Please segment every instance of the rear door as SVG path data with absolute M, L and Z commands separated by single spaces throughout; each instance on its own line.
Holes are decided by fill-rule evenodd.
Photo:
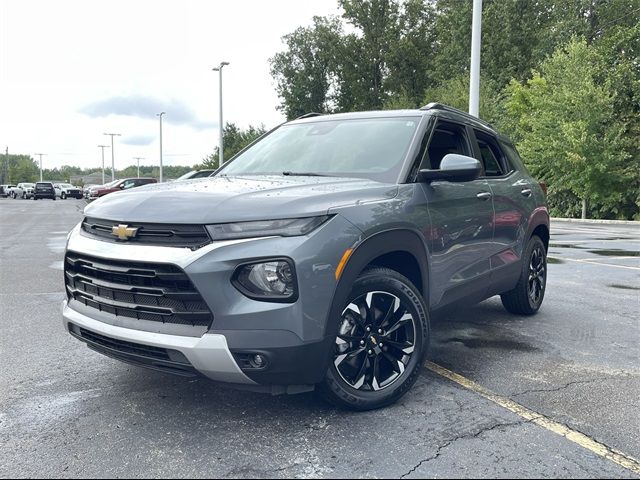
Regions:
M 431 223 L 430 233 L 432 252 L 430 273 L 431 277 L 430 285 L 431 305 L 437 307 L 465 298 L 481 299 L 487 290 L 490 271 L 490 261 L 493 232 L 492 220 L 494 213 L 490 190 L 486 179 L 482 178 L 468 182 L 457 182 L 437 181 L 421 184 L 425 194 Z M 421 168 L 438 169 L 444 156 L 451 153 L 473 156 L 474 150 L 471 141 L 470 132 L 466 126 L 452 121 L 439 119 L 432 133 L 425 159 Z
M 526 236 L 529 216 L 535 207 L 535 199 L 530 177 L 526 173 L 519 170 L 509 159 L 502 144 L 492 133 L 475 129 L 474 132 L 477 142 L 476 158 L 482 161 L 485 169 L 485 177 L 492 191 L 495 213 L 493 222 L 494 230 L 494 237 L 491 255 L 492 283 L 497 284 L 504 283 L 506 289 L 512 287 L 520 272 L 520 259 L 527 240 Z

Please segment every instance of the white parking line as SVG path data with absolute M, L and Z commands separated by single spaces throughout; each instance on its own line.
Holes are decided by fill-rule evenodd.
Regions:
M 640 271 L 640 267 L 626 266 L 599 262 L 581 259 L 574 259 L 563 257 L 550 256 L 547 258 L 551 258 L 555 260 L 562 261 L 566 261 L 582 263 L 591 265 L 604 266 L 626 269 L 636 270 Z M 635 259 L 638 257 L 627 257 L 626 258 Z

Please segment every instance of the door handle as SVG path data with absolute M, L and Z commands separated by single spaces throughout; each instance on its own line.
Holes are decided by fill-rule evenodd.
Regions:
M 521 192 L 522 195 L 526 197 L 531 197 L 532 193 L 532 190 L 530 189 L 523 189 Z
M 493 195 L 489 192 L 482 192 L 477 194 L 477 198 L 481 200 L 485 200 L 485 201 L 491 198 L 492 196 Z

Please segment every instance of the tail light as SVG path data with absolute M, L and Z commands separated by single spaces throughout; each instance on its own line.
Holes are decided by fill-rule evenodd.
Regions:
M 546 197 L 547 193 L 547 186 L 545 182 L 543 181 L 539 181 L 541 182 L 538 182 Z

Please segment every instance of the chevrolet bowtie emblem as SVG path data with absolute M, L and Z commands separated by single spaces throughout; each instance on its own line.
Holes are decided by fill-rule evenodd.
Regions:
M 377 345 L 378 342 L 376 341 L 375 337 L 369 337 L 371 338 L 371 342 L 375 345 Z
M 129 227 L 126 225 L 120 224 L 112 227 L 112 235 L 117 236 L 119 240 L 128 240 L 131 238 L 135 237 L 138 231 L 138 228 Z

